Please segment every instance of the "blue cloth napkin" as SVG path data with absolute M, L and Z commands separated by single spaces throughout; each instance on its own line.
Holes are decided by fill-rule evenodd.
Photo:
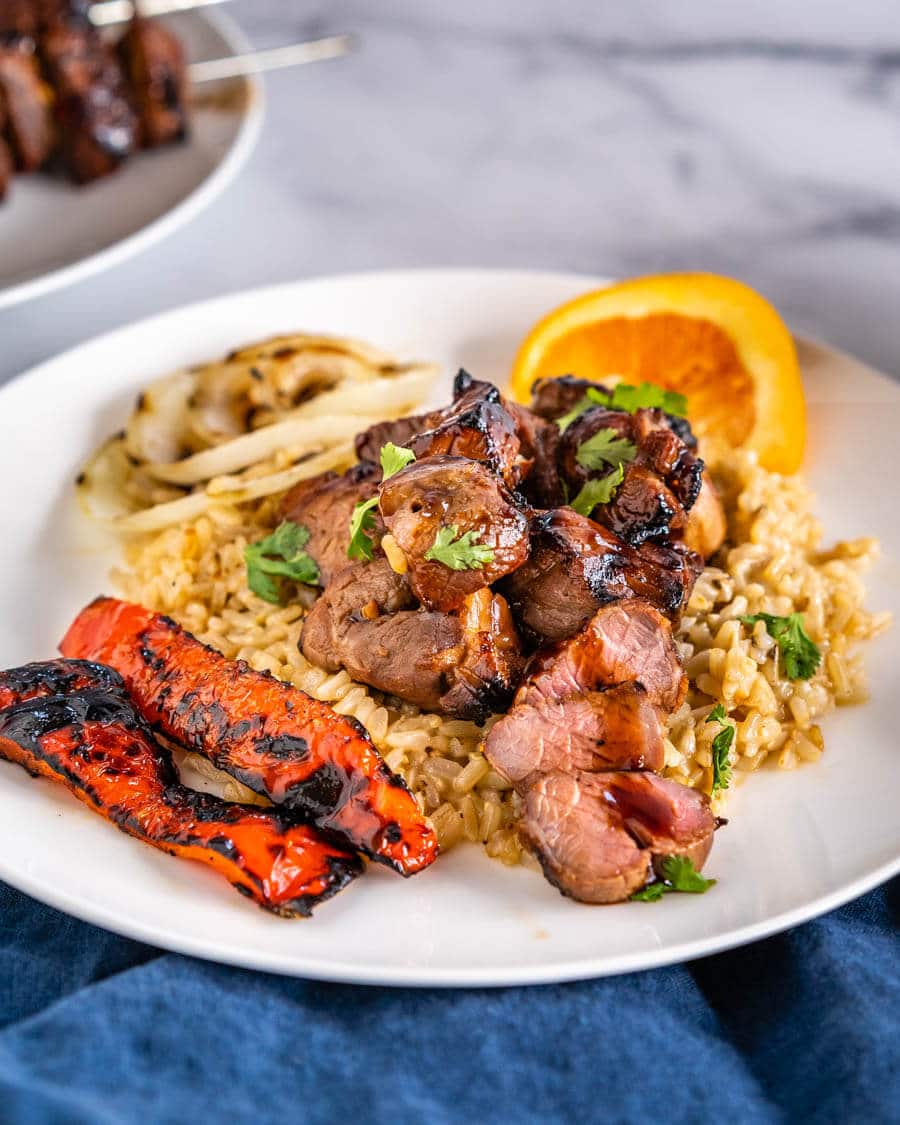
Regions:
M 184 1122 L 416 1123 L 679 1122 L 896 1122 L 900 1119 L 898 935 L 899 880 L 824 918 L 755 945 L 684 966 L 593 982 L 496 990 L 397 990 L 343 986 L 280 978 L 196 961 L 126 940 L 68 918 L 0 884 L 0 1122 L 33 1125 Z

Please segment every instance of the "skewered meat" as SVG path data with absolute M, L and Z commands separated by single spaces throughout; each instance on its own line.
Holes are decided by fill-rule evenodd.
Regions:
M 408 466 L 381 484 L 380 508 L 386 527 L 406 557 L 409 582 L 413 592 L 426 608 L 447 611 L 458 609 L 467 596 L 516 570 L 527 558 L 529 547 L 528 520 L 498 478 L 481 463 L 458 456 L 432 456 Z M 493 553 L 481 566 L 452 569 L 446 562 L 428 557 L 443 529 L 452 529 L 453 540 L 471 534 L 473 542 Z
M 570 375 L 564 375 L 556 378 L 541 378 L 531 388 L 532 399 L 531 410 L 544 419 L 555 421 L 571 411 L 585 398 L 588 390 L 593 389 L 608 395 L 610 390 L 601 384 Z
M 502 588 L 515 617 L 526 636 L 536 641 L 560 641 L 578 632 L 600 606 L 625 598 L 641 597 L 668 616 L 676 618 L 689 597 L 703 562 L 689 551 L 649 543 L 635 549 L 609 531 L 568 507 L 539 514 L 531 523 L 531 557 L 505 581 Z
M 324 586 L 350 563 L 347 554 L 350 520 L 356 504 L 369 499 L 377 494 L 381 478 L 381 470 L 371 462 L 361 462 L 342 475 L 329 472 L 300 482 L 285 495 L 281 507 L 283 517 L 306 527 L 311 534 L 305 549 L 317 563 L 320 573 L 320 584 Z M 377 546 L 385 529 L 377 509 L 373 514 L 375 525 L 370 535 Z
M 493 384 L 476 380 L 461 369 L 454 380 L 454 402 L 447 410 L 440 412 L 440 420 L 430 429 L 418 433 L 406 443 L 419 459 L 444 454 L 466 457 L 482 463 L 498 475 L 508 487 L 515 488 L 523 475 L 520 460 L 520 442 L 513 417 L 506 408 L 499 391 Z
M 558 427 L 526 408 L 513 403 L 507 403 L 506 407 L 512 416 L 520 442 L 520 455 L 525 476 L 519 490 L 537 508 L 552 508 L 564 503 L 565 499 L 557 462 L 557 457 L 560 433 Z
M 389 442 L 405 448 L 413 437 L 432 428 L 441 421 L 444 412 L 439 410 L 427 413 L 378 422 L 358 434 L 355 440 L 355 452 L 360 461 L 379 462 L 382 447 Z
M 39 168 L 49 157 L 55 142 L 55 133 L 52 116 L 52 94 L 42 79 L 32 40 L 24 36 L 0 37 L 0 132 L 5 132 L 18 169 L 27 172 Z
M 306 658 L 332 672 L 344 667 L 353 678 L 424 708 L 479 721 L 510 700 L 521 675 L 522 661 L 517 634 L 504 600 L 485 588 L 470 597 L 459 611 L 446 613 L 418 609 L 406 578 L 395 573 L 384 558 L 345 569 L 330 583 L 305 620 L 300 644 Z
M 725 512 L 718 491 L 709 474 L 705 470 L 698 496 L 689 514 L 684 536 L 684 545 L 705 559 L 710 558 L 721 546 L 724 541 L 727 531 Z
M 434 835 L 402 780 L 388 769 L 360 724 L 288 685 L 224 657 L 179 628 L 173 621 L 137 606 L 109 598 L 98 598 L 79 614 L 60 645 L 64 655 L 108 663 L 121 674 L 142 716 L 166 736 L 200 753 L 251 788 L 404 875 L 413 874 L 432 863 L 438 849 Z
M 114 172 L 135 148 L 136 121 L 129 102 L 123 74 L 113 50 L 88 23 L 70 20 L 54 22 L 41 37 L 41 52 L 48 77 L 56 96 L 56 115 L 60 133 L 63 158 L 70 173 L 79 183 L 85 183 Z
M 138 142 L 141 147 L 149 148 L 184 140 L 188 134 L 188 77 L 184 51 L 179 39 L 160 22 L 134 17 L 118 45 L 119 53 L 130 87 L 138 120 Z
M 540 861 L 545 875 L 564 894 L 586 903 L 622 902 L 647 882 L 659 860 L 675 854 L 689 857 L 699 871 L 710 851 L 716 823 L 704 794 L 646 772 L 584 773 L 553 773 L 542 776 L 528 791 L 519 833 Z
M 614 769 L 661 769 L 664 763 L 664 750 L 659 711 L 651 703 L 643 686 L 631 682 L 599 691 L 587 691 L 560 699 L 545 695 L 540 688 L 547 684 L 527 681 L 517 692 L 512 709 L 493 726 L 485 742 L 484 752 L 493 767 L 524 793 L 540 774 L 557 771 L 570 772 L 577 770 L 591 772 Z
M 158 745 L 119 686 L 107 684 L 108 677 L 88 664 L 80 674 L 60 669 L 60 662 L 50 665 L 42 681 L 40 664 L 0 674 L 0 694 L 7 703 L 0 712 L 0 757 L 24 766 L 30 773 L 63 783 L 76 797 L 130 835 L 165 852 L 207 864 L 266 909 L 286 916 L 309 915 L 315 906 L 336 893 L 362 871 L 358 857 L 326 840 L 309 827 L 289 825 L 278 811 L 226 802 L 212 795 L 195 792 L 181 785 L 167 752 Z M 64 682 L 68 687 L 64 694 L 55 692 Z
M 9 33 L 31 36 L 35 36 L 50 24 L 61 19 L 86 19 L 91 0 L 0 0 L 0 34 Z

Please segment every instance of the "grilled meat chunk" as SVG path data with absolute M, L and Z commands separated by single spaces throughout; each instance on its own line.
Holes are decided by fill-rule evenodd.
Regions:
M 262 907 L 285 916 L 309 915 L 316 905 L 335 894 L 363 870 L 358 858 L 308 827 L 289 824 L 278 811 L 229 802 L 182 787 L 167 751 L 157 744 L 112 674 L 92 664 L 73 669 L 74 662 L 53 662 L 43 678 L 38 664 L 0 674 L 0 757 L 23 766 L 28 772 L 62 783 L 82 802 L 107 818 L 122 831 L 164 852 L 207 864 Z
M 357 502 L 370 500 L 377 493 L 381 477 L 380 467 L 368 462 L 360 462 L 341 476 L 331 471 L 300 482 L 283 497 L 280 510 L 284 518 L 306 527 L 311 534 L 305 549 L 317 563 L 320 573 L 320 584 L 324 586 L 351 562 L 347 556 L 350 520 Z M 376 524 L 370 535 L 377 546 L 385 530 L 377 510 L 373 514 Z
M 647 772 L 573 773 L 553 772 L 541 777 L 528 789 L 519 833 L 542 865 L 546 878 L 564 894 L 586 903 L 611 903 L 625 900 L 652 877 L 655 864 L 669 855 L 686 855 L 700 870 L 711 848 L 715 822 L 704 794 Z
M 531 553 L 529 559 L 504 581 L 502 589 L 525 636 L 537 642 L 562 640 L 578 632 L 601 605 L 625 598 L 640 597 L 674 619 L 686 603 L 703 563 L 693 552 L 649 543 L 634 549 L 605 528 L 567 507 L 536 515 L 531 526 Z
M 27 172 L 39 168 L 48 158 L 54 146 L 55 134 L 52 113 L 52 93 L 42 79 L 32 39 L 20 35 L 4 38 L 0 36 L 0 131 L 5 133 L 19 170 Z
M 458 456 L 434 456 L 414 462 L 380 485 L 380 510 L 386 526 L 406 557 L 410 587 L 426 608 L 447 611 L 459 608 L 467 596 L 512 572 L 526 560 L 529 548 L 528 520 L 498 478 L 481 463 Z M 429 555 L 443 529 L 452 529 L 454 539 L 472 533 L 474 542 L 493 551 L 493 558 L 478 567 L 455 569 Z
M 200 643 L 169 619 L 132 604 L 100 597 L 81 612 L 59 646 L 65 656 L 102 661 L 119 671 L 142 716 L 166 736 L 202 754 L 259 793 L 405 876 L 429 866 L 438 851 L 435 836 L 402 780 L 388 769 L 361 725 L 293 687 L 227 658 Z
M 560 479 L 557 458 L 560 433 L 558 427 L 527 408 L 508 402 L 505 406 L 513 418 L 520 443 L 521 466 L 524 478 L 519 491 L 537 508 L 553 508 L 565 503 L 564 490 Z
M 11 33 L 35 37 L 50 24 L 60 20 L 85 20 L 91 0 L 0 0 L 0 34 Z
M 696 500 L 689 514 L 686 528 L 684 532 L 684 545 L 703 559 L 709 559 L 721 546 L 725 539 L 727 531 L 726 517 L 719 493 L 708 472 L 704 471 L 700 490 Z
M 518 637 L 504 600 L 485 588 L 470 596 L 459 611 L 444 613 L 414 608 L 416 604 L 405 577 L 397 575 L 384 558 L 368 564 L 358 564 L 339 573 L 305 619 L 300 645 L 306 658 L 333 672 L 344 667 L 353 678 L 426 709 L 479 720 L 508 703 L 519 681 L 523 664 Z
M 129 102 L 123 74 L 113 50 L 88 23 L 79 21 L 60 21 L 52 24 L 41 38 L 41 51 L 48 77 L 56 95 L 56 112 L 64 161 L 70 173 L 77 182 L 85 183 L 114 172 L 135 148 L 136 121 Z
M 664 762 L 664 750 L 659 711 L 650 701 L 642 684 L 628 683 L 598 691 L 589 691 L 560 699 L 544 693 L 549 681 L 544 677 L 536 683 L 528 679 L 518 691 L 512 709 L 493 726 L 485 742 L 484 752 L 494 769 L 512 782 L 521 794 L 542 774 L 557 771 L 568 772 L 577 771 L 594 772 L 613 769 L 661 769 Z
M 509 488 L 515 488 L 522 476 L 520 461 L 520 442 L 513 417 L 506 408 L 498 389 L 490 383 L 475 380 L 461 369 L 454 382 L 454 400 L 453 405 L 440 413 L 440 418 L 432 427 L 417 434 L 405 443 L 419 459 L 444 454 L 466 457 L 484 464 L 499 476 Z
M 6 194 L 14 171 L 13 159 L 9 147 L 0 135 L 0 201 L 2 201 Z
M 555 422 L 559 418 L 573 410 L 586 397 L 588 389 L 594 389 L 608 395 L 609 391 L 604 385 L 570 375 L 539 379 L 533 386 L 531 390 L 532 397 L 531 410 L 542 418 Z
M 118 45 L 119 55 L 128 80 L 138 121 L 138 142 L 141 147 L 150 148 L 184 140 L 189 132 L 188 104 L 189 92 L 186 62 L 183 48 L 178 38 L 159 21 L 135 17 Z
M 386 443 L 390 442 L 398 446 L 407 447 L 412 438 L 421 433 L 431 429 L 441 421 L 444 412 L 440 410 L 376 423 L 357 435 L 355 441 L 355 451 L 360 461 L 379 463 L 381 449 Z
M 536 654 L 529 666 L 529 682 L 546 698 L 560 700 L 601 688 L 635 681 L 643 685 L 652 704 L 666 712 L 674 711 L 680 704 L 686 691 L 686 682 L 673 639 L 670 622 L 648 603 L 635 599 L 614 603 L 600 608 L 580 633 L 568 640 L 552 645 Z
M 596 507 L 594 517 L 632 545 L 682 534 L 687 522 L 686 512 L 693 506 L 700 488 L 703 463 L 667 424 L 667 416 L 660 410 L 640 409 L 634 415 L 597 406 L 587 410 L 567 427 L 559 441 L 560 473 L 571 495 L 575 495 L 590 478 L 606 476 L 616 465 L 605 462 L 598 467 L 585 462 L 588 443 L 602 432 L 611 432 L 615 439 L 630 443 L 634 458 L 623 464 L 624 478 L 609 503 Z

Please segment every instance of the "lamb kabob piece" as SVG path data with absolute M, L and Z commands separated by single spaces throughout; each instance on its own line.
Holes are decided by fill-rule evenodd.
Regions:
M 78 183 L 87 183 L 115 172 L 136 148 L 138 123 L 130 102 L 127 84 L 115 51 L 85 18 L 70 15 L 53 21 L 40 36 L 40 51 L 47 78 L 54 92 L 61 155 L 67 171 Z
M 289 823 L 279 811 L 229 802 L 182 786 L 168 752 L 157 743 L 130 701 L 118 674 L 94 663 L 67 660 L 33 664 L 0 673 L 0 757 L 23 766 L 29 773 L 62 783 L 74 796 L 129 835 L 166 853 L 206 864 L 224 876 L 236 889 L 269 911 L 285 916 L 308 916 L 319 903 L 331 897 L 362 872 L 359 857 L 320 836 L 314 829 Z
M 52 108 L 52 92 L 42 79 L 34 41 L 31 37 L 15 33 L 5 34 L 0 31 L 0 135 L 4 136 L 16 169 L 23 172 L 29 172 L 39 168 L 46 162 L 53 149 L 56 138 Z
M 118 45 L 118 52 L 132 95 L 132 101 L 138 120 L 138 145 L 143 148 L 152 148 L 185 140 L 189 133 L 189 82 L 185 54 L 180 39 L 161 22 L 134 17 Z
M 173 621 L 136 605 L 109 598 L 98 598 L 77 617 L 59 647 L 65 656 L 101 661 L 120 673 L 142 716 L 165 736 L 206 756 L 217 766 L 291 813 L 407 876 L 428 866 L 437 854 L 437 838 L 402 780 L 388 769 L 362 726 L 295 688 L 215 652 L 178 627 Z

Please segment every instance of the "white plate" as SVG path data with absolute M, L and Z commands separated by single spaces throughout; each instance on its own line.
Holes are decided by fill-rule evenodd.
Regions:
M 684 960 L 749 941 L 811 917 L 871 888 L 900 868 L 900 759 L 895 712 L 900 628 L 869 646 L 873 702 L 837 712 L 824 721 L 827 749 L 821 762 L 790 773 L 764 772 L 750 777 L 735 796 L 728 828 L 719 833 L 707 870 L 720 881 L 705 897 L 673 896 L 659 903 L 590 908 L 561 898 L 539 875 L 490 862 L 477 847 L 462 847 L 410 882 L 376 868 L 306 922 L 285 922 L 252 908 L 222 880 L 197 865 L 176 861 L 126 838 L 51 783 L 33 781 L 19 768 L 0 764 L 0 877 L 34 896 L 81 918 L 163 947 L 261 969 L 343 981 L 423 985 L 495 985 L 597 976 Z M 299 329 L 358 335 L 405 356 L 437 359 L 448 378 L 461 363 L 481 377 L 503 381 L 517 343 L 540 313 L 596 283 L 596 279 L 554 274 L 481 271 L 421 271 L 327 279 L 235 295 L 155 317 L 77 348 L 0 391 L 3 536 L 0 545 L 0 667 L 51 656 L 69 620 L 90 597 L 106 589 L 110 557 L 98 551 L 72 504 L 72 481 L 87 450 L 121 423 L 134 394 L 149 378 L 273 332 Z M 846 356 L 806 344 L 802 354 L 811 418 L 810 470 L 829 537 L 881 534 L 887 559 L 871 577 L 871 605 L 900 611 L 900 514 L 892 481 L 900 474 L 900 389 Z
M 237 174 L 255 145 L 263 117 L 263 84 L 253 77 L 229 82 L 207 83 L 198 88 L 199 101 L 191 115 L 191 135 L 188 142 L 138 154 L 114 175 L 82 187 L 42 173 L 15 176 L 0 210 L 0 309 L 43 294 L 106 269 L 171 234 L 211 202 Z M 249 44 L 232 20 L 222 13 L 200 10 L 166 18 L 183 41 L 189 59 L 198 60 L 245 52 Z

